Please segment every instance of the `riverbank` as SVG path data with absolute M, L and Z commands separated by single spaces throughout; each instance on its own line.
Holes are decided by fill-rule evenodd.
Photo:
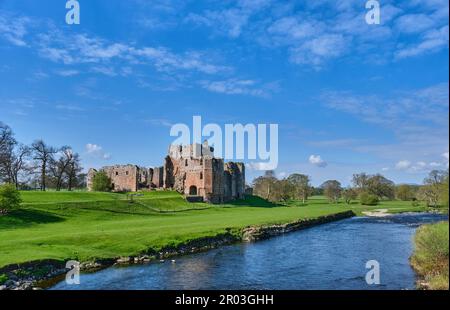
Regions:
M 256 242 L 241 242 L 223 246 L 201 253 L 192 254 L 147 264 L 135 264 L 115 266 L 96 272 L 81 274 L 79 286 L 67 284 L 63 278 L 48 288 L 52 290 L 228 290 L 390 290 L 415 290 L 416 275 L 409 263 L 409 259 L 413 252 L 412 239 L 416 230 L 420 225 L 433 223 L 449 219 L 446 215 L 427 213 L 402 213 L 383 218 L 371 217 L 356 217 L 340 220 Z M 365 280 L 367 270 L 365 266 L 368 259 L 378 260 L 382 270 L 381 285 L 368 285 Z
M 417 284 L 418 289 L 443 290 L 449 290 L 449 225 L 448 221 L 435 224 L 421 226 L 417 231 L 414 239 L 415 249 L 414 253 L 410 260 L 413 268 L 417 273 L 419 277 Z
M 271 203 L 255 196 L 223 205 L 211 205 L 203 203 L 187 203 L 179 193 L 167 191 L 144 192 L 141 197 L 136 197 L 134 203 L 130 203 L 124 194 L 79 192 L 22 192 L 24 202 L 21 208 L 5 216 L 0 217 L 0 289 L 13 284 L 25 288 L 32 287 L 31 283 L 42 278 L 42 275 L 60 275 L 65 273 L 65 262 L 72 260 L 83 262 L 83 269 L 88 270 L 110 265 L 119 260 L 124 263 L 135 260 L 145 262 L 161 259 L 157 254 L 165 250 L 178 249 L 192 241 L 219 236 L 233 237 L 229 242 L 236 242 L 240 240 L 243 229 L 274 226 L 285 233 L 291 229 L 290 223 L 303 220 L 310 220 L 349 211 L 361 216 L 362 212 L 382 208 L 390 212 L 423 211 L 424 206 L 413 206 L 408 202 L 394 201 L 390 202 L 384 201 L 378 206 L 369 207 L 363 206 L 356 202 L 351 204 L 330 204 L 324 197 L 318 196 L 312 197 L 304 204 L 294 201 L 280 205 Z M 265 231 L 258 230 L 259 238 L 266 235 Z M 25 278 L 25 285 L 13 283 Z
M 192 240 L 177 246 L 167 246 L 159 250 L 149 249 L 142 254 L 134 256 L 122 257 L 98 260 L 80 263 L 80 270 L 83 272 L 94 272 L 115 265 L 143 264 L 170 259 L 184 255 L 207 251 L 222 246 L 240 242 L 253 242 L 266 239 L 283 234 L 355 216 L 352 210 L 319 217 L 311 219 L 302 219 L 284 224 L 264 226 L 250 226 L 237 231 L 228 230 L 226 233 L 210 237 L 204 237 Z M 67 271 L 63 263 L 59 261 L 48 260 L 7 266 L 0 269 L 0 274 L 3 274 L 5 279 L 0 289 L 5 289 L 12 290 L 16 289 L 21 290 L 39 289 L 49 287 L 56 282 L 62 280 Z

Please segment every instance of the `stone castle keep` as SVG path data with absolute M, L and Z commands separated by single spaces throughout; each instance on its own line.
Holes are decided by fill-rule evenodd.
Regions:
M 151 168 L 145 168 L 134 165 L 120 165 L 104 167 L 100 170 L 105 172 L 111 180 L 114 192 L 127 191 L 135 192 L 139 190 L 162 189 L 173 189 L 186 196 L 188 201 L 202 201 L 213 203 L 222 203 L 244 197 L 245 189 L 245 167 L 243 163 L 227 162 L 219 158 L 214 158 L 213 149 L 205 141 L 202 145 L 194 144 L 185 146 L 177 145 L 171 145 L 163 167 Z M 98 171 L 90 168 L 87 181 L 88 190 L 92 190 L 92 179 Z

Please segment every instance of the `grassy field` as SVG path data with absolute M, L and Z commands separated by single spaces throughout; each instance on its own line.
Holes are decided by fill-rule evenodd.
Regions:
M 358 204 L 330 204 L 322 197 L 314 197 L 305 205 L 295 201 L 282 206 L 274 205 L 256 197 L 250 197 L 245 200 L 225 205 L 215 206 L 203 203 L 188 204 L 177 192 L 162 191 L 160 192 L 148 192 L 134 198 L 134 203 L 130 203 L 124 194 L 77 192 L 22 192 L 23 204 L 22 208 L 0 218 L 0 268 L 6 265 L 44 259 L 55 259 L 59 260 L 76 259 L 80 261 L 86 261 L 98 258 L 109 258 L 136 255 L 142 253 L 151 248 L 156 250 L 166 246 L 179 244 L 195 238 L 214 235 L 225 232 L 229 229 L 238 230 L 246 226 L 288 222 L 305 218 L 311 218 L 351 210 L 360 215 L 363 210 L 385 208 L 393 212 L 414 211 L 421 211 L 424 207 L 411 207 L 410 202 L 383 202 L 379 207 L 364 207 Z
M 417 272 L 423 279 L 429 289 L 438 290 L 449 290 L 449 222 L 440 222 L 440 223 L 429 225 L 425 225 L 419 228 L 414 239 L 415 247 L 415 251 L 411 259 L 411 264 Z
M 429 210 L 424 204 L 420 204 L 414 207 L 410 201 L 395 201 L 381 201 L 378 205 L 374 206 L 367 206 L 361 205 L 358 201 L 354 201 L 350 204 L 346 204 L 342 202 L 338 204 L 341 208 L 351 210 L 358 215 L 363 215 L 362 212 L 365 211 L 370 211 L 380 209 L 386 209 L 389 213 L 396 214 L 394 213 L 415 212 L 424 212 Z M 300 201 L 291 201 L 287 203 L 288 206 L 295 207 L 312 207 L 317 206 L 336 205 L 334 204 L 329 204 L 326 199 L 322 196 L 314 196 L 309 199 L 305 205 Z

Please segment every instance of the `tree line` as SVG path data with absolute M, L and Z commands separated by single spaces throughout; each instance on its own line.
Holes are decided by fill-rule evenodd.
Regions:
M 429 174 L 424 180 L 422 185 L 413 185 L 403 184 L 397 185 L 392 181 L 380 174 L 371 175 L 366 173 L 357 173 L 352 176 L 351 186 L 344 188 L 338 180 L 327 180 L 320 186 L 316 188 L 310 185 L 310 177 L 306 175 L 296 173 L 282 179 L 278 179 L 275 175 L 274 171 L 268 171 L 262 176 L 254 179 L 252 186 L 254 194 L 272 202 L 284 202 L 290 200 L 301 200 L 304 204 L 311 195 L 324 195 L 330 202 L 335 203 L 342 201 L 349 204 L 358 199 L 363 205 L 376 205 L 381 200 L 424 201 L 428 207 L 448 206 L 449 171 L 433 170 Z
M 71 190 L 85 187 L 85 174 L 82 173 L 83 169 L 81 165 L 80 156 L 69 146 L 56 147 L 49 145 L 42 140 L 36 140 L 30 145 L 26 145 L 17 141 L 11 128 L 0 121 L 0 183 L 6 183 L 11 184 L 17 189 L 38 189 L 45 191 L 50 188 L 59 191 L 63 189 Z

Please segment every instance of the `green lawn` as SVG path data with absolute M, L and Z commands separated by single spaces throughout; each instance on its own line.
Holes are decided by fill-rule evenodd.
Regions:
M 75 202 L 98 201 L 109 201 L 123 198 L 123 194 L 110 193 L 92 192 L 86 192 L 84 191 L 76 192 L 60 191 L 62 192 L 50 191 L 45 192 L 35 191 L 22 191 L 21 196 L 24 204 L 41 204 L 45 203 L 68 202 Z
M 142 253 L 151 248 L 156 249 L 170 245 L 175 245 L 196 238 L 224 233 L 227 229 L 238 230 L 246 226 L 288 222 L 304 218 L 312 218 L 353 209 L 357 214 L 368 208 L 355 204 L 329 204 L 321 197 L 313 197 L 306 205 L 296 202 L 291 202 L 284 206 L 274 205 L 256 197 L 250 197 L 246 200 L 218 206 L 201 203 L 192 204 L 187 202 L 176 192 L 163 191 L 145 193 L 135 198 L 135 203 L 129 203 L 125 194 L 71 192 L 22 192 L 24 202 L 22 208 L 0 218 L 0 267 L 14 263 L 19 263 L 43 259 L 54 259 L 61 260 L 74 259 L 85 261 L 97 258 L 109 258 L 136 255 Z M 421 211 L 412 207 L 406 202 L 384 202 L 380 205 L 371 209 L 386 208 L 394 211 L 405 210 Z

